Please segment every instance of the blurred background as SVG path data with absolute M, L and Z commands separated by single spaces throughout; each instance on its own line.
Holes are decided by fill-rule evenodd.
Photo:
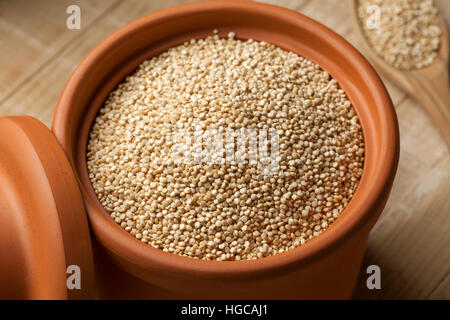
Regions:
M 386 208 L 371 234 L 359 281 L 354 295 L 354 299 L 450 299 L 450 156 L 444 141 L 424 110 L 405 93 L 386 78 L 382 77 L 395 105 L 400 124 L 401 140 L 401 155 L 395 183 Z M 154 11 L 188 1 L 180 0 L 112 0 L 108 1 L 90 0 L 28 0 L 0 0 L 0 116 L 25 114 L 34 116 L 50 127 L 54 109 L 59 96 L 71 73 L 89 51 L 109 34 L 133 20 Z M 358 47 L 350 16 L 350 0 L 267 0 L 263 2 L 279 5 L 302 13 L 324 24 Z M 380 265 L 382 290 L 368 290 L 366 286 L 366 267 L 373 264 Z M 66 22 L 68 15 L 65 10 L 74 3 L 81 8 L 81 29 L 67 29 Z M 450 0 L 434 0 L 449 28 L 450 22 Z

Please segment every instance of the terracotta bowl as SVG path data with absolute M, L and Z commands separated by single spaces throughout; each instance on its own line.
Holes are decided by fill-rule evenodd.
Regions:
M 272 5 L 237 1 L 209 1 L 175 6 L 138 19 L 115 32 L 94 48 L 73 73 L 60 98 L 53 121 L 53 130 L 74 168 L 82 189 L 91 229 L 95 239 L 95 256 L 101 297 L 112 298 L 245 298 L 336 299 L 350 298 L 358 277 L 369 232 L 383 209 L 392 185 L 399 157 L 399 137 L 397 119 L 388 93 L 374 70 L 356 49 L 334 32 L 317 22 L 298 13 Z M 332 75 L 346 92 L 358 115 L 363 129 L 366 157 L 362 177 L 353 198 L 337 220 L 323 234 L 300 247 L 282 254 L 250 261 L 219 262 L 198 260 L 163 252 L 139 241 L 118 226 L 101 205 L 95 194 L 88 177 L 85 156 L 88 133 L 98 110 L 109 93 L 144 60 L 193 38 L 203 38 L 212 34 L 214 27 L 220 30 L 219 35 L 224 36 L 230 31 L 235 32 L 238 38 L 262 40 L 272 43 L 312 60 Z

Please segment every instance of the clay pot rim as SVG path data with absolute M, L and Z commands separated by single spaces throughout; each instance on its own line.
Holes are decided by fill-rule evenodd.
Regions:
M 364 74 L 378 103 L 380 122 L 383 130 L 378 133 L 381 143 L 378 159 L 377 178 L 366 184 L 366 190 L 358 187 L 353 198 L 341 214 L 347 213 L 346 223 L 338 223 L 339 219 L 319 236 L 309 241 L 304 245 L 280 254 L 255 260 L 239 261 L 209 261 L 190 258 L 164 252 L 141 242 L 117 225 L 100 204 L 97 198 L 92 199 L 93 187 L 76 174 L 83 192 L 91 226 L 99 242 L 111 251 L 131 264 L 142 268 L 207 277 L 221 276 L 227 278 L 251 277 L 261 273 L 268 274 L 283 271 L 328 253 L 354 234 L 356 230 L 369 221 L 373 215 L 378 202 L 382 202 L 384 195 L 388 193 L 396 171 L 399 154 L 399 137 L 397 120 L 391 100 L 383 84 L 374 70 L 364 57 L 351 45 L 340 36 L 323 25 L 299 13 L 273 5 L 235 0 L 231 1 L 219 0 L 217 1 L 195 2 L 179 5 L 158 11 L 138 19 L 117 30 L 96 46 L 80 64 L 71 76 L 62 93 L 55 112 L 52 128 L 74 167 L 74 159 L 70 143 L 70 134 L 66 129 L 71 112 L 69 107 L 86 73 L 93 64 L 101 63 L 101 57 L 123 39 L 150 24 L 155 24 L 190 13 L 220 9 L 249 11 L 271 16 L 288 21 L 329 40 L 337 50 L 345 53 L 356 67 Z M 365 178 L 366 163 L 360 183 Z M 358 202 L 352 201 L 359 194 Z M 350 206 L 352 213 L 348 214 Z

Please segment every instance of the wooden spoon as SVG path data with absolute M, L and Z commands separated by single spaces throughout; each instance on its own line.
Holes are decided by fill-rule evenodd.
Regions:
M 351 4 L 351 14 L 356 33 L 358 43 L 366 56 L 375 66 L 379 70 L 386 76 L 394 81 L 398 86 L 404 90 L 419 103 L 424 107 L 441 132 L 441 133 L 450 151 L 450 89 L 448 69 L 449 63 L 449 55 L 448 32 L 443 18 L 439 14 L 439 21 L 442 32 L 440 43 L 440 48 L 437 56 L 432 64 L 426 67 L 407 71 L 396 68 L 386 62 L 377 54 L 368 41 L 361 26 L 361 21 L 358 16 L 358 0 L 350 0 Z

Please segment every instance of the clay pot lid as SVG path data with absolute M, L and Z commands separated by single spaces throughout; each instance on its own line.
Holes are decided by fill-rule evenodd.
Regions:
M 27 116 L 0 118 L 0 287 L 0 299 L 85 299 L 94 297 L 94 279 L 91 241 L 83 201 L 75 175 L 62 149 L 51 131 L 38 120 Z M 77 283 L 77 274 L 80 280 L 81 289 L 73 288 Z M 72 289 L 68 289 L 67 283 L 71 283 Z

